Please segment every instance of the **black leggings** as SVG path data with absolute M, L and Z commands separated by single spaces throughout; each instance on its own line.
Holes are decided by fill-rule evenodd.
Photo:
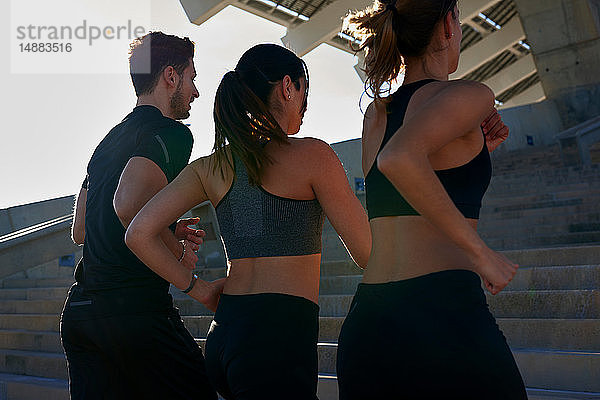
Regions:
M 74 285 L 69 293 L 61 319 L 61 340 L 67 359 L 71 400 L 131 400 L 135 399 L 154 400 L 217 400 L 217 394 L 210 384 L 207 376 L 202 352 L 184 325 L 177 310 L 172 307 L 162 310 L 152 305 L 153 298 L 144 296 L 153 291 L 147 288 L 134 288 L 111 291 L 107 294 L 88 294 L 78 285 Z M 167 298 L 167 305 L 171 300 L 165 289 L 162 297 L 158 293 L 156 298 Z M 145 312 L 139 303 L 146 299 Z
M 494 318 L 489 311 L 479 278 L 475 273 L 463 269 L 439 272 L 407 280 L 378 284 L 360 284 L 340 333 L 337 360 L 337 369 L 340 400 L 362 399 L 497 399 L 518 400 L 527 398 L 523 381 L 508 345 Z
M 209 332 L 206 345 L 206 360 L 207 372 L 212 384 L 225 399 L 247 400 L 256 399 L 316 400 L 318 374 L 317 369 L 318 305 L 304 298 L 283 294 L 267 293 L 248 295 L 221 295 L 220 302 Z

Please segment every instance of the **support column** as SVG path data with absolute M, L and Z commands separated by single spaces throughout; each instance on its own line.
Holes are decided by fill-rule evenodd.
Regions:
M 531 45 L 541 82 L 548 99 L 555 102 L 565 128 L 576 125 L 600 114 L 600 0 L 545 0 L 541 1 L 515 0 L 528 40 Z

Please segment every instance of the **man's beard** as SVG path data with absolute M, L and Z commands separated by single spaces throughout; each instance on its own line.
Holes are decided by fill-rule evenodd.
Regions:
M 170 106 L 174 119 L 178 120 L 182 120 L 187 118 L 190 116 L 188 108 L 189 103 L 186 102 L 183 96 L 182 89 L 183 85 L 183 81 L 181 79 L 175 91 L 170 100 Z

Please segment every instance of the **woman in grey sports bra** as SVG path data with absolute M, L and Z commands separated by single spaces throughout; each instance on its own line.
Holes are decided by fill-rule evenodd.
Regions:
M 230 266 L 228 275 L 208 337 L 206 347 L 207 371 L 215 387 L 225 399 L 316 399 L 317 375 L 318 301 L 321 252 L 321 234 L 324 217 L 328 218 L 358 265 L 366 266 L 371 246 L 369 225 L 365 212 L 350 187 L 339 159 L 327 143 L 311 138 L 289 138 L 299 131 L 307 106 L 308 72 L 303 61 L 287 49 L 277 45 L 263 44 L 251 48 L 242 56 L 234 70 L 225 74 L 217 91 L 214 110 L 215 128 L 214 153 L 193 162 L 170 184 L 153 198 L 135 218 L 128 229 L 126 242 L 149 267 L 182 290 L 192 288 L 188 294 L 201 301 L 204 282 L 197 279 L 172 256 L 160 241 L 160 233 L 178 216 L 205 200 L 210 200 L 215 207 Z

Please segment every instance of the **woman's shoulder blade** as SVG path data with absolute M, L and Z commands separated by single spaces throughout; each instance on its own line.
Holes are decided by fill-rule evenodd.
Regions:
M 494 93 L 488 86 L 480 82 L 468 80 L 460 80 L 452 80 L 445 83 L 445 90 L 443 91 L 466 96 L 474 102 L 485 100 L 494 102 Z

